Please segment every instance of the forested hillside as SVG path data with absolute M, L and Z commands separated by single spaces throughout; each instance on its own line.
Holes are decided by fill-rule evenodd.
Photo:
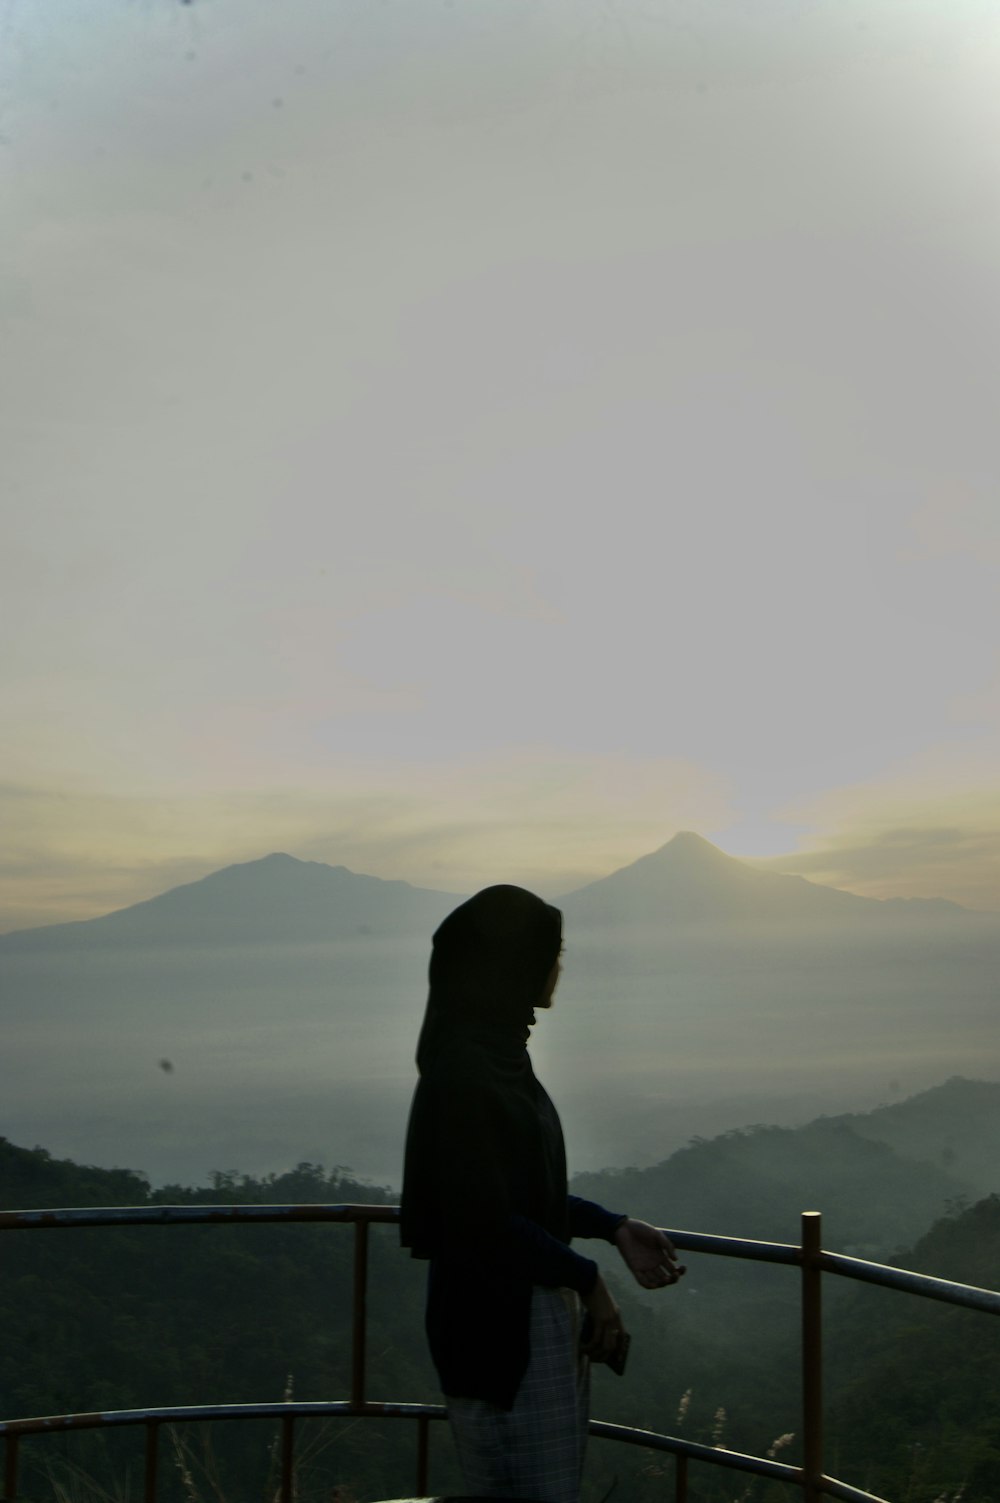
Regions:
M 1000 1498 L 1000 1318 L 859 1285 L 838 1307 L 827 1348 L 830 1399 L 828 1429 L 833 1466 L 839 1454 L 850 1459 L 851 1474 L 858 1483 L 889 1498 L 993 1503 Z M 907 1253 L 896 1260 L 900 1266 L 981 1287 L 1000 1289 L 1000 1198 L 995 1195 L 940 1221 Z
M 6 1417 L 149 1405 L 340 1398 L 349 1396 L 353 1238 L 349 1226 L 265 1225 L 104 1228 L 3 1233 L 4 1276 L 0 1283 L 0 1411 Z M 139 1174 L 86 1168 L 0 1142 L 0 1202 L 5 1208 L 103 1204 L 383 1202 L 397 1198 L 381 1188 L 355 1182 L 345 1171 L 301 1164 L 291 1173 L 259 1179 L 223 1173 L 198 1190 L 171 1185 L 153 1193 Z M 435 1398 L 434 1379 L 421 1342 L 421 1271 L 400 1255 L 394 1227 L 372 1227 L 370 1244 L 369 1391 L 372 1397 Z M 343 1484 L 368 1497 L 390 1497 L 412 1485 L 416 1438 L 409 1426 L 328 1422 L 302 1428 L 300 1498 L 328 1498 L 330 1485 Z M 187 1428 L 177 1439 L 204 1499 L 265 1499 L 276 1426 L 253 1424 Z M 112 1474 L 124 1494 L 127 1467 L 136 1486 L 139 1440 L 124 1433 L 47 1438 L 23 1444 L 27 1497 L 51 1498 L 54 1483 L 77 1469 L 106 1481 Z M 191 1500 L 164 1438 L 163 1498 Z
M 944 1168 L 950 1176 L 961 1181 L 971 1200 L 1000 1191 L 1000 1082 L 954 1077 L 939 1085 L 908 1098 L 863 1114 L 852 1114 L 830 1120 L 842 1123 L 860 1135 L 885 1144 L 899 1154 Z
M 822 1210 L 826 1243 L 857 1256 L 881 1259 L 912 1241 L 953 1202 L 965 1195 L 965 1183 L 943 1166 L 906 1158 L 884 1144 L 863 1136 L 842 1120 L 822 1119 L 801 1128 L 756 1127 L 736 1130 L 709 1140 L 695 1140 L 660 1164 L 644 1170 L 612 1170 L 576 1176 L 579 1193 L 610 1204 L 626 1206 L 635 1214 L 674 1227 L 782 1241 L 798 1241 L 801 1210 Z
M 347 1397 L 349 1385 L 352 1238 L 345 1226 L 106 1228 L 3 1233 L 4 1278 L 0 1283 L 0 1413 L 10 1416 L 156 1404 Z M 988 1317 L 831 1280 L 826 1282 L 829 1469 L 898 1503 L 996 1503 L 1000 1491 L 1000 1326 Z M 594 1415 L 764 1454 L 778 1443 L 782 1460 L 799 1457 L 798 1281 L 794 1270 L 686 1254 L 689 1273 L 677 1290 L 640 1296 L 610 1249 L 596 1245 L 635 1336 L 625 1379 L 594 1371 Z M 837 1124 L 793 1134 L 765 1128 L 693 1145 L 655 1169 L 588 1176 L 573 1188 L 662 1223 L 737 1234 L 794 1237 L 797 1209 L 807 1200 L 833 1212 L 827 1246 L 844 1248 L 852 1226 L 865 1246 L 884 1248 L 951 1186 L 891 1152 Z M 393 1201 L 396 1193 L 308 1163 L 277 1177 L 215 1174 L 209 1186 L 151 1189 L 140 1174 L 83 1167 L 0 1141 L 0 1202 L 5 1208 L 89 1204 Z M 373 1398 L 438 1399 L 421 1332 L 423 1268 L 400 1253 L 393 1227 L 372 1228 L 368 1391 Z M 412 1486 L 416 1436 L 407 1425 L 332 1421 L 303 1425 L 299 1447 L 301 1503 L 399 1496 Z M 163 1496 L 167 1503 L 242 1503 L 273 1498 L 276 1426 L 262 1424 L 188 1427 L 164 1439 Z M 23 1445 L 27 1499 L 125 1500 L 140 1478 L 138 1437 L 121 1434 L 45 1437 Z M 942 1219 L 897 1260 L 904 1266 L 986 1286 L 1000 1285 L 1000 1201 L 994 1197 Z M 592 1446 L 585 1500 L 598 1503 L 617 1477 L 623 1495 L 654 1503 L 668 1484 L 660 1461 L 645 1453 L 599 1441 Z M 694 1503 L 780 1503 L 784 1490 L 699 1468 L 691 1476 Z M 441 1492 L 458 1484 L 444 1427 L 434 1429 L 431 1484 Z

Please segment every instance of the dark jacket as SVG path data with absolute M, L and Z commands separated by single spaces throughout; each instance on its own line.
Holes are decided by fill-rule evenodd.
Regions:
M 510 1409 L 528 1363 L 532 1285 L 566 1286 L 587 1295 L 597 1279 L 597 1264 L 570 1249 L 571 1236 L 601 1236 L 610 1241 L 621 1218 L 568 1195 L 563 1133 L 554 1106 L 534 1075 L 526 1047 L 536 1004 L 543 998 L 561 950 L 561 912 L 520 887 L 498 886 L 483 890 L 448 916 L 434 935 L 427 1009 L 416 1055 L 420 1074 L 407 1129 L 400 1239 L 415 1257 L 430 1259 L 426 1329 L 445 1395 L 485 1399 Z
M 535 1076 L 523 1043 L 498 1067 L 497 1052 L 468 1037 L 443 1050 L 419 1081 L 412 1106 L 404 1178 L 402 1241 L 416 1257 L 430 1258 L 426 1323 L 431 1352 L 445 1395 L 486 1399 L 509 1410 L 528 1364 L 531 1286 L 568 1287 L 585 1296 L 595 1286 L 597 1263 L 570 1248 L 571 1237 L 612 1239 L 623 1216 L 567 1194 L 565 1153 L 560 1122 L 553 1104 Z

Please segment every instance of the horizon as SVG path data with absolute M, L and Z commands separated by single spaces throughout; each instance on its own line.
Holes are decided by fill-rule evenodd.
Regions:
M 698 1134 L 672 1148 L 663 1158 L 641 1166 L 616 1164 L 592 1165 L 578 1169 L 573 1177 L 584 1177 L 605 1172 L 644 1172 L 657 1169 L 677 1155 L 701 1144 L 728 1138 L 734 1131 L 748 1134 L 767 1133 L 777 1129 L 793 1133 L 845 1117 L 852 1123 L 871 1118 L 899 1115 L 917 1103 L 926 1105 L 928 1100 L 947 1097 L 950 1103 L 958 1093 L 976 1092 L 979 1087 L 1000 1087 L 1000 1077 L 952 1075 L 901 1095 L 898 1088 L 889 1092 L 892 1099 L 880 1099 L 869 1105 L 854 1104 L 840 1112 L 822 1112 L 813 1117 L 805 1115 L 796 1123 L 735 1122 L 704 1138 Z M 398 1191 L 399 1185 L 375 1179 L 352 1166 L 339 1163 L 327 1164 L 320 1159 L 313 1166 L 327 1173 L 340 1173 L 383 1190 Z M 206 1179 L 219 1172 L 261 1178 L 272 1174 L 293 1173 L 304 1160 L 291 1158 L 286 1168 L 248 1169 L 244 1166 L 228 1166 L 226 1170 L 205 1170 Z M 40 1149 L 55 1161 L 64 1160 L 80 1167 L 88 1166 L 70 1154 L 52 1153 L 45 1144 L 19 1143 L 1 1133 L 0 1140 L 21 1152 L 36 1152 Z M 153 1190 L 163 1188 L 140 1165 L 94 1165 L 103 1169 L 121 1169 L 146 1178 Z M 189 1184 L 188 1188 L 204 1188 L 203 1182 Z
M 331 870 L 342 870 L 353 876 L 387 882 L 400 882 L 419 890 L 461 900 L 471 895 L 472 889 L 465 893 L 432 886 L 425 882 L 358 871 L 342 862 L 320 860 L 314 857 L 300 857 L 291 852 L 274 850 L 214 868 L 130 903 L 84 919 L 51 920 L 17 929 L 0 930 L 0 939 L 40 928 L 56 927 L 64 923 L 87 923 L 155 900 L 180 887 L 189 887 L 238 867 L 257 865 L 279 857 L 301 865 L 321 866 Z M 540 894 L 550 901 L 569 899 L 589 887 L 652 857 L 662 854 L 677 842 L 689 837 L 713 851 L 752 870 L 790 876 L 801 876 L 801 873 L 778 869 L 772 860 L 733 855 L 695 830 L 680 830 L 660 845 L 643 853 L 625 865 L 589 878 L 579 886 L 559 892 L 544 892 Z M 861 893 L 853 893 L 881 903 L 947 903 L 958 911 L 1000 917 L 1000 909 L 975 909 L 949 899 L 914 897 L 908 894 L 892 894 L 877 898 Z M 852 890 L 831 883 L 803 877 L 810 885 L 847 893 Z
M 8 1136 L 101 1163 L 120 1162 L 123 1147 L 152 1174 L 176 1176 L 234 1162 L 255 1171 L 280 1167 L 291 1153 L 336 1160 L 383 1181 L 398 1160 L 413 1083 L 413 1056 L 425 1004 L 429 937 L 461 897 L 414 887 L 391 890 L 365 874 L 340 875 L 278 856 L 207 875 L 215 893 L 182 885 L 86 936 L 37 928 L 2 946 L 5 1038 L 3 1129 Z M 569 936 L 556 1003 L 533 1032 L 532 1058 L 561 1112 L 578 1166 L 647 1161 L 690 1136 L 763 1119 L 784 1125 L 929 1087 L 951 1075 L 981 1076 L 996 1068 L 995 983 L 1000 933 L 995 916 L 895 912 L 822 886 L 767 876 L 711 847 L 682 843 L 652 853 L 563 902 Z

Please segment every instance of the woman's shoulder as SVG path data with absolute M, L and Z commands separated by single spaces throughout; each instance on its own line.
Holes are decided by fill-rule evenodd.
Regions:
M 497 1059 L 485 1043 L 472 1036 L 455 1038 L 435 1052 L 434 1059 L 422 1070 L 422 1086 L 432 1097 L 446 1096 L 452 1103 L 474 1099 L 482 1106 L 491 1101 L 501 1106 L 511 1100 L 533 1092 L 535 1085 L 530 1066 Z

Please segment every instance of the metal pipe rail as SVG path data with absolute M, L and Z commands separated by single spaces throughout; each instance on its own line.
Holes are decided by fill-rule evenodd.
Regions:
M 295 1421 L 316 1417 L 401 1418 L 417 1421 L 416 1493 L 427 1496 L 430 1421 L 447 1417 L 443 1405 L 371 1402 L 366 1398 L 366 1326 L 368 1226 L 398 1221 L 398 1206 L 347 1205 L 188 1205 L 0 1211 L 0 1231 L 55 1230 L 97 1226 L 333 1222 L 354 1225 L 354 1255 L 351 1400 L 149 1408 L 25 1418 L 0 1422 L 0 1438 L 4 1443 L 4 1503 L 16 1503 L 21 1436 L 121 1426 L 145 1427 L 144 1503 L 156 1503 L 159 1430 L 166 1423 L 244 1419 L 278 1419 L 282 1428 L 280 1500 L 293 1503 Z M 849 1503 L 887 1503 L 874 1495 L 826 1474 L 823 1469 L 821 1364 L 822 1360 L 821 1281 L 824 1273 L 855 1279 L 1000 1316 L 1000 1293 L 822 1251 L 820 1213 L 803 1212 L 801 1244 L 784 1244 L 677 1230 L 667 1232 L 678 1249 L 799 1267 L 801 1275 L 803 1464 L 799 1467 L 640 1429 L 592 1419 L 590 1434 L 674 1455 L 675 1466 L 674 1503 L 686 1503 L 688 1462 L 692 1460 L 781 1481 L 799 1488 L 806 1503 L 830 1497 Z

